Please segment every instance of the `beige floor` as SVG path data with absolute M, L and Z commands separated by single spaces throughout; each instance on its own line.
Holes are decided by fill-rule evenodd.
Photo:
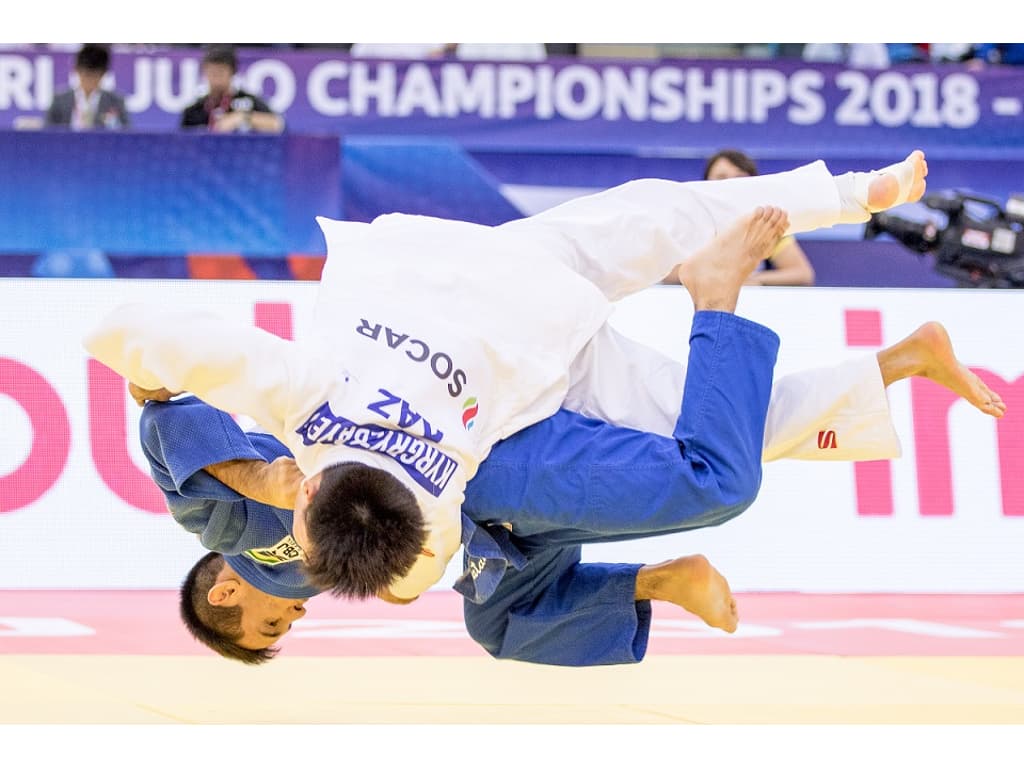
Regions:
M 396 657 L 386 658 L 281 658 L 261 668 L 249 668 L 213 657 L 0 655 L 0 675 L 5 693 L 0 699 L 0 723 L 621 723 L 644 724 L 725 723 L 1024 723 L 1024 658 L 924 657 L 736 656 L 656 656 L 632 666 L 579 669 L 552 668 L 479 658 Z

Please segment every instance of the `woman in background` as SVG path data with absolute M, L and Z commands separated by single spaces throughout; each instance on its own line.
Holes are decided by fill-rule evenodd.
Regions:
M 771 257 L 762 262 L 761 267 L 750 275 L 746 284 L 762 285 L 810 286 L 814 284 L 814 270 L 806 255 L 793 236 L 787 236 L 781 240 Z M 705 166 L 703 178 L 707 180 L 715 180 L 758 175 L 756 164 L 748 155 L 737 150 L 727 149 L 718 152 L 709 158 Z

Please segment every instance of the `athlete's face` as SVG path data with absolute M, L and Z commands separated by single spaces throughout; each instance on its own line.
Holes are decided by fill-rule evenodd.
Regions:
M 293 623 L 305 615 L 306 598 L 284 598 L 271 595 L 253 586 L 243 579 L 229 564 L 225 563 L 214 584 L 207 594 L 207 601 L 214 606 L 240 608 L 242 637 L 235 641 L 242 647 L 253 650 L 268 648 L 291 629 Z
M 747 172 L 739 168 L 726 158 L 722 156 L 714 162 L 708 172 L 707 180 L 718 180 L 745 177 L 750 176 Z
M 241 627 L 244 635 L 236 642 L 244 648 L 256 650 L 266 648 L 274 644 L 292 628 L 294 622 L 300 619 L 306 614 L 305 599 L 280 598 L 261 591 L 245 583 L 237 605 L 242 608 Z

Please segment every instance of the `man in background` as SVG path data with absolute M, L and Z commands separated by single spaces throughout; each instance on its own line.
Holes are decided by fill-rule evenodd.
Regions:
M 111 54 L 106 46 L 95 44 L 86 44 L 76 53 L 75 70 L 78 82 L 74 88 L 56 94 L 45 116 L 45 125 L 52 127 L 67 127 L 75 131 L 98 130 L 116 130 L 129 127 L 130 121 L 123 98 L 117 92 L 101 89 L 101 82 L 109 68 Z
M 228 46 L 215 46 L 208 50 L 202 59 L 202 72 L 208 87 L 208 93 L 194 102 L 183 111 L 181 123 L 182 128 L 205 128 L 213 132 L 224 133 L 239 132 L 282 133 L 285 122 L 281 116 L 274 113 L 266 102 L 258 96 L 234 87 L 233 79 L 237 71 L 237 59 L 234 50 Z

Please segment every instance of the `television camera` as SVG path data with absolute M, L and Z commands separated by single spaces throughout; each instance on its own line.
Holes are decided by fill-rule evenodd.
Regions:
M 906 247 L 920 254 L 933 254 L 935 271 L 953 278 L 962 287 L 1024 288 L 1024 195 L 1012 195 L 1005 207 L 992 199 L 956 191 L 944 191 L 925 195 L 920 201 L 927 207 L 944 215 L 945 225 L 931 221 L 916 221 L 885 212 L 874 214 L 865 227 L 864 239 L 873 239 L 883 233 L 890 235 Z

